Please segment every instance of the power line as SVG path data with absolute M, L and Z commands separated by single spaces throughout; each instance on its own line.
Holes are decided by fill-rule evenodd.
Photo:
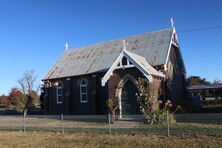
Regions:
M 202 31 L 206 30 L 217 29 L 222 28 L 222 25 L 218 26 L 210 27 L 201 28 L 191 29 L 190 30 L 178 31 L 178 33 L 185 33 L 189 32 Z

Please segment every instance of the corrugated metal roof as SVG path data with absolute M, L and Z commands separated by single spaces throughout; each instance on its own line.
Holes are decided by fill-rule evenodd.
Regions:
M 125 52 L 139 65 L 145 70 L 148 74 L 161 77 L 165 77 L 165 75 L 159 72 L 155 69 L 148 63 L 144 57 L 140 56 L 128 51 L 123 51 Z
M 138 55 L 145 57 L 148 62 L 152 65 L 160 65 L 165 64 L 166 59 L 170 44 L 171 37 L 173 32 L 172 28 L 162 30 L 133 36 L 100 43 L 94 44 L 69 50 L 64 52 L 62 56 L 60 57 L 56 63 L 47 74 L 44 78 L 44 80 L 65 77 L 81 75 L 93 73 L 103 71 L 107 71 L 111 66 L 121 52 L 123 48 L 122 40 L 124 40 L 128 43 L 127 50 L 132 52 Z

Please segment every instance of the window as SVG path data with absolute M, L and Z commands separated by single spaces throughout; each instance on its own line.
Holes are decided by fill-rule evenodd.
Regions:
M 80 87 L 80 98 L 81 98 L 80 102 L 83 103 L 87 103 L 87 85 L 85 80 L 81 80 Z
M 122 60 L 122 65 L 129 65 L 127 61 L 128 61 L 126 57 L 123 57 Z
M 56 90 L 57 92 L 57 104 L 62 104 L 63 102 L 63 88 L 61 84 L 62 83 L 59 83 Z

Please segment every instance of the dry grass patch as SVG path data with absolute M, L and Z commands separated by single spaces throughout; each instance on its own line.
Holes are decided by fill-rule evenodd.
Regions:
M 63 135 L 59 133 L 49 132 L 25 132 L 27 133 L 19 132 L 10 132 L 4 131 L 0 133 L 0 143 L 1 147 L 8 148 L 20 147 L 25 148 L 50 148 L 65 147 L 69 148 L 78 147 L 118 147 L 133 147 L 131 148 L 139 147 L 150 147 L 154 148 L 165 147 L 175 148 L 180 147 L 180 148 L 193 147 L 207 147 L 218 148 L 222 146 L 222 137 L 206 137 L 208 136 L 202 137 L 186 137 L 182 138 L 176 137 L 170 137 L 170 138 L 162 136 L 162 137 L 155 136 L 135 135 L 134 136 L 130 135 L 112 135 L 98 134 L 72 133 L 66 133 Z

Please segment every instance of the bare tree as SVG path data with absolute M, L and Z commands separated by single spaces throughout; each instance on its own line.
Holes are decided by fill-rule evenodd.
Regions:
M 36 75 L 34 70 L 29 70 L 31 71 L 26 71 L 22 77 L 23 78 L 18 79 L 17 82 L 20 86 L 22 92 L 26 95 L 27 99 L 25 100 L 28 100 L 24 102 L 25 104 L 24 103 L 23 113 L 26 114 L 27 114 L 27 112 L 33 105 L 33 101 L 36 96 L 36 94 L 38 94 L 40 88 L 40 84 L 36 84 L 37 79 L 37 75 Z

